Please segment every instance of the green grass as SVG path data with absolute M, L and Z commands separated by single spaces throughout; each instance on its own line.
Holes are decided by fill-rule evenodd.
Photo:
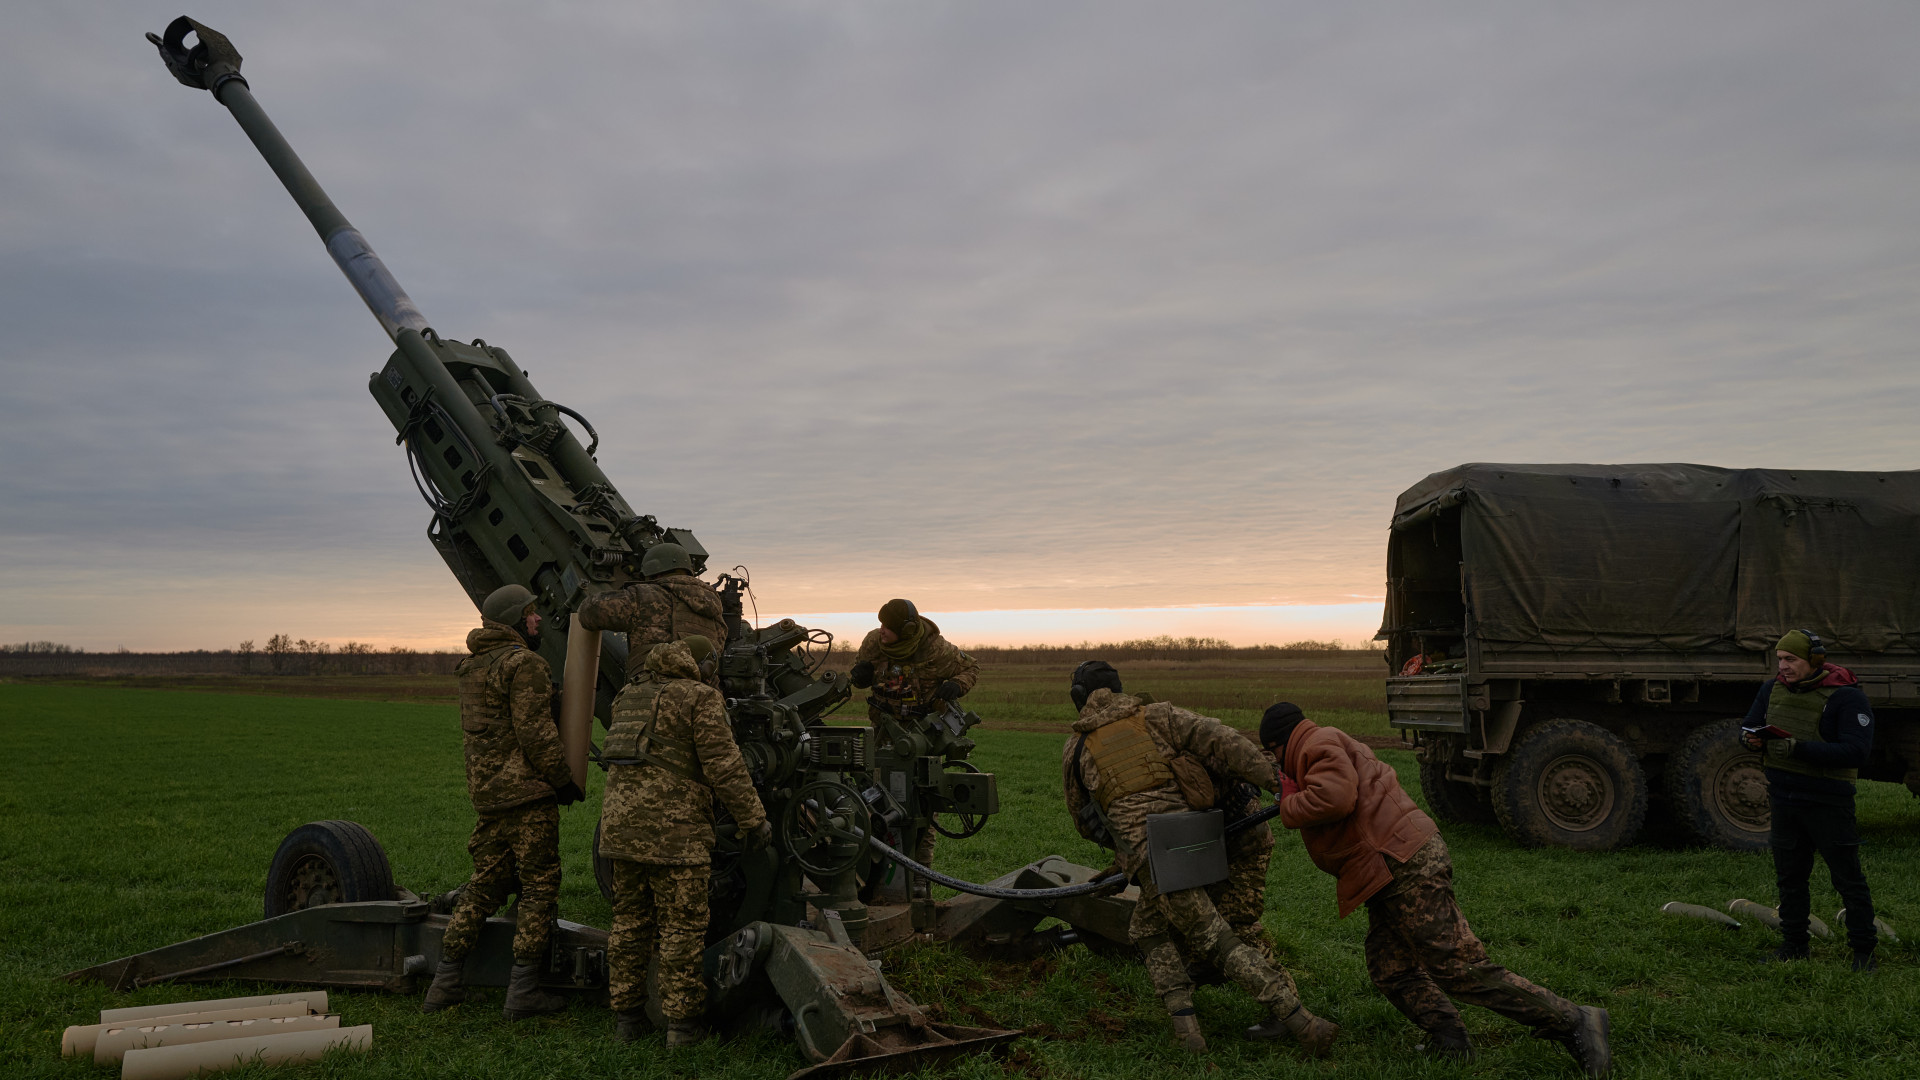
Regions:
M 138 689 L 0 684 L 0 1076 L 102 1077 L 110 1072 L 56 1057 L 62 1027 L 92 1021 L 101 1007 L 257 992 L 247 984 L 154 988 L 123 996 L 56 980 L 61 973 L 259 917 L 266 864 L 284 833 L 305 821 L 337 817 L 362 821 L 384 842 L 400 882 L 424 894 L 464 880 L 469 826 L 453 707 Z M 1733 896 L 1771 900 L 1771 867 L 1766 857 L 1646 846 L 1604 855 L 1518 850 L 1491 828 L 1449 827 L 1462 906 L 1498 961 L 1572 998 L 1612 1009 L 1620 1077 L 1910 1076 L 1920 1071 L 1920 980 L 1909 945 L 1885 948 L 1877 976 L 1851 976 L 1836 945 L 1817 944 L 1814 962 L 1779 969 L 1750 962 L 1774 943 L 1763 929 L 1730 932 L 1656 912 L 1669 899 L 1720 905 Z M 1428 1062 L 1412 1052 L 1417 1033 L 1368 985 L 1362 961 L 1365 918 L 1335 919 L 1332 881 L 1312 868 L 1295 839 L 1283 835 L 1273 866 L 1268 921 L 1309 1005 L 1346 1026 L 1330 1062 L 1244 1042 L 1236 1036 L 1260 1011 L 1238 990 L 1203 988 L 1199 1005 L 1214 1052 L 1199 1062 L 1174 1052 L 1140 965 L 1072 949 L 1021 966 L 976 962 L 939 946 L 896 952 L 886 962 L 896 985 L 948 1019 L 1032 1030 L 1005 1062 L 971 1058 L 949 1075 L 1065 1077 L 1574 1077 L 1565 1052 L 1482 1010 L 1465 1010 L 1481 1056 L 1471 1064 Z M 286 1074 L 260 1069 L 228 1075 L 362 1078 L 652 1076 L 782 1077 L 805 1063 L 792 1045 L 766 1038 L 667 1055 L 657 1036 L 629 1048 L 612 1044 L 607 1010 L 581 1002 L 564 1015 L 510 1026 L 499 1021 L 497 991 L 449 1013 L 421 1017 L 415 998 L 339 993 L 332 1000 L 347 1022 L 375 1025 L 375 1050 Z M 1000 776 L 1004 813 L 977 839 L 943 844 L 942 867 L 979 881 L 1050 851 L 1102 866 L 1105 856 L 1073 835 L 1058 799 L 1058 733 L 986 728 L 975 760 Z M 1867 870 L 1883 910 L 1900 927 L 1920 933 L 1920 808 L 1896 785 L 1862 785 Z M 562 915 L 604 927 L 610 914 L 586 866 L 596 797 L 564 814 Z M 1819 879 L 1815 910 L 1829 917 L 1838 902 Z M 1411 789 L 1412 758 L 1386 751 Z M 1143 671 L 1137 685 L 1160 693 Z

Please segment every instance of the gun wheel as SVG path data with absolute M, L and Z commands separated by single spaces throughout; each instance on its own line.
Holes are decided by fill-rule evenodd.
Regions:
M 390 864 L 381 845 L 369 830 L 355 822 L 333 820 L 308 823 L 292 831 L 280 845 L 270 865 L 265 893 L 264 913 L 268 918 L 326 904 L 395 899 L 396 895 Z
M 943 836 L 955 839 L 963 839 L 973 836 L 982 830 L 987 822 L 987 816 L 959 811 L 936 811 L 932 818 L 932 827 Z M 947 772 L 979 773 L 979 768 L 966 761 L 948 761 L 943 765 Z
M 867 855 L 867 839 L 872 835 L 869 808 L 856 792 L 842 783 L 820 779 L 802 786 L 788 802 L 780 822 L 780 841 L 797 865 L 816 879 L 829 878 L 851 869 Z

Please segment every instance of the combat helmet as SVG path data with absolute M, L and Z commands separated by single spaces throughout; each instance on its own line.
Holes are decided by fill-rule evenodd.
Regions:
M 679 570 L 692 573 L 692 565 L 691 558 L 683 547 L 673 542 L 661 542 L 647 549 L 641 561 L 640 571 L 644 578 L 652 578 L 672 570 Z
M 535 601 L 534 594 L 524 586 L 517 584 L 510 584 L 501 587 L 490 593 L 482 603 L 481 610 L 484 619 L 494 622 L 517 627 L 527 610 Z

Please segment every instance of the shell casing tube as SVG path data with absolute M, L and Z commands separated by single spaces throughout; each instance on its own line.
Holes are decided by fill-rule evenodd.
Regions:
M 560 739 L 574 783 L 585 791 L 592 720 L 594 713 L 602 634 L 572 625 L 568 632 L 559 725 Z

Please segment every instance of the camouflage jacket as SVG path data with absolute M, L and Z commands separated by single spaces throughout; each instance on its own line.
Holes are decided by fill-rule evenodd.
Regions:
M 716 841 L 713 804 L 717 797 L 742 831 L 756 827 L 766 816 L 728 722 L 720 693 L 702 682 L 689 649 L 677 641 L 654 648 L 645 663 L 646 674 L 617 695 L 603 754 L 609 761 L 639 758 L 646 764 L 610 764 L 602 811 L 601 854 L 634 862 L 675 865 L 707 865 Z
M 865 637 L 856 655 L 856 661 L 872 662 L 875 669 L 875 680 L 871 690 L 870 703 L 906 715 L 918 715 L 926 710 L 940 684 L 948 678 L 961 685 L 964 691 L 970 691 L 977 682 L 979 662 L 943 638 L 933 620 L 920 616 L 926 627 L 926 637 L 912 657 L 903 662 L 891 660 L 882 652 L 882 630 L 877 628 Z
M 1090 800 L 1101 779 L 1095 756 L 1081 749 L 1081 737 L 1101 727 L 1142 713 L 1147 736 L 1170 762 L 1177 754 L 1187 754 L 1217 769 L 1223 777 L 1270 789 L 1276 782 L 1272 762 L 1242 733 L 1218 721 L 1163 702 L 1141 705 L 1138 699 L 1103 688 L 1093 692 L 1064 745 L 1062 755 L 1063 785 L 1069 813 L 1084 838 L 1094 839 L 1083 826 L 1082 809 Z M 1184 812 L 1189 809 L 1178 783 L 1170 778 L 1159 786 L 1117 798 L 1105 811 L 1121 867 L 1130 874 L 1137 873 L 1146 853 L 1145 818 L 1151 814 Z M 1234 808 L 1226 807 L 1232 817 Z
M 693 634 L 706 636 L 718 652 L 726 646 L 727 632 L 720 596 L 711 585 L 694 576 L 670 575 L 596 595 L 583 602 L 575 616 L 581 629 L 615 631 L 626 634 L 628 651 L 625 676 L 630 682 L 643 674 L 647 654 L 653 646 Z
M 460 715 L 469 793 L 476 812 L 487 815 L 552 796 L 572 779 L 552 711 L 553 687 L 549 665 L 542 657 L 528 649 L 522 636 L 508 625 L 486 621 L 468 634 L 467 646 L 471 654 L 456 666 L 460 691 Z

